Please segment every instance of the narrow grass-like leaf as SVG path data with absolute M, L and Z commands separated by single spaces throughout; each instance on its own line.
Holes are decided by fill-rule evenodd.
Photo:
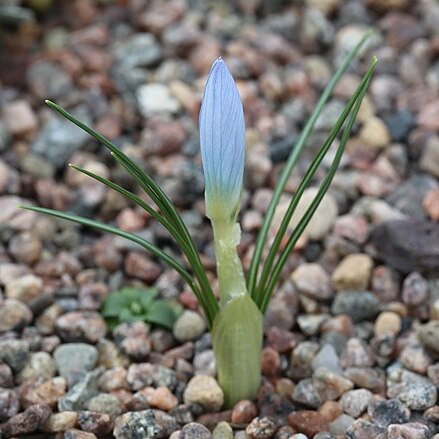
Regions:
M 362 101 L 370 83 L 370 77 L 363 87 L 360 94 L 350 115 L 340 140 L 340 144 L 338 148 L 332 164 L 320 187 L 316 196 L 302 218 L 287 242 L 272 271 L 269 279 L 268 284 L 264 290 L 264 295 L 260 307 L 262 314 L 266 311 L 270 298 L 273 292 L 282 270 L 292 250 L 314 214 L 327 191 L 331 183 L 340 162 L 357 115 L 361 105 Z M 377 61 L 374 56 L 371 67 L 373 71 Z
M 172 236 L 175 236 L 177 233 L 174 227 L 165 217 L 155 210 L 143 200 L 143 199 L 119 185 L 103 177 L 88 170 L 73 164 L 69 164 L 70 167 L 96 180 L 122 195 L 133 202 L 137 205 L 142 208 L 153 217 L 158 221 L 170 232 Z
M 152 199 L 168 222 L 173 225 L 177 234 L 187 247 L 188 251 L 186 255 L 203 292 L 203 298 L 200 303 L 206 314 L 210 326 L 219 308 L 213 293 L 194 243 L 184 223 L 172 202 L 159 186 L 153 181 L 151 177 L 147 174 L 123 152 L 104 136 L 94 130 L 83 123 L 61 107 L 53 102 L 46 100 L 48 106 L 79 127 L 103 144 L 110 150 L 117 162 L 123 166 L 139 185 Z
M 335 74 L 325 88 L 319 100 L 313 113 L 302 131 L 298 140 L 290 154 L 284 169 L 275 189 L 264 219 L 261 229 L 258 235 L 247 278 L 247 284 L 249 293 L 254 297 L 256 289 L 263 250 L 266 244 L 268 234 L 276 209 L 285 186 L 296 163 L 315 124 L 331 94 L 333 89 L 347 69 L 352 60 L 371 35 L 369 31 L 352 50 L 338 69 Z
M 194 292 L 201 302 L 204 299 L 202 294 L 190 273 L 179 263 L 167 254 L 148 241 L 134 234 L 123 231 L 115 227 L 93 220 L 81 217 L 73 214 L 61 212 L 52 209 L 30 206 L 22 206 L 22 208 L 77 223 L 89 227 L 93 228 L 106 233 L 110 233 L 127 239 L 138 244 L 171 267 L 175 269 L 188 284 Z
M 328 135 L 324 143 L 308 169 L 290 203 L 280 225 L 268 254 L 257 286 L 253 297 L 256 303 L 260 306 L 263 296 L 268 276 L 270 275 L 275 258 L 289 226 L 290 221 L 298 204 L 304 192 L 322 161 L 342 127 L 357 101 L 360 99 L 366 85 L 370 79 L 376 64 L 373 60 L 370 66 L 356 90 L 346 105 L 338 119 Z

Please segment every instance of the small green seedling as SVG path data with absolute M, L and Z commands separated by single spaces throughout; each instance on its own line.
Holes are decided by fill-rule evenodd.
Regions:
M 111 330 L 121 323 L 129 323 L 141 321 L 147 323 L 163 327 L 168 329 L 172 329 L 175 322 L 182 310 L 179 304 L 157 298 L 159 294 L 158 288 L 144 288 L 126 287 L 122 289 L 112 292 L 105 300 L 102 307 L 101 312 Z

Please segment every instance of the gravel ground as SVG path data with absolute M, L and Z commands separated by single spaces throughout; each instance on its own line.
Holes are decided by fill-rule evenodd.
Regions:
M 434 0 L 263 0 L 213 1 L 191 0 L 76 0 L 56 3 L 52 11 L 37 14 L 37 20 L 0 28 L 0 421 L 2 438 L 228 439 L 439 438 L 439 112 L 439 4 Z M 47 97 L 64 106 L 105 135 L 142 164 L 174 200 L 202 252 L 209 276 L 215 277 L 211 230 L 203 214 L 203 178 L 200 165 L 197 118 L 205 76 L 214 58 L 224 56 L 241 92 L 247 121 L 247 166 L 242 218 L 243 240 L 240 250 L 246 266 L 276 180 L 289 151 L 332 72 L 368 27 L 375 30 L 366 50 L 337 87 L 286 190 L 292 194 L 312 157 L 375 53 L 380 61 L 342 165 L 324 202 L 294 252 L 266 316 L 262 362 L 263 382 L 256 401 L 242 401 L 230 410 L 222 410 L 223 394 L 215 379 L 215 365 L 210 338 L 194 297 L 176 274 L 128 242 L 16 208 L 24 203 L 67 210 L 99 219 L 145 236 L 170 252 L 178 253 L 171 240 L 147 215 L 98 184 L 66 167 L 70 161 L 133 188 L 131 182 L 98 144 L 44 106 Z M 103 300 L 112 291 L 126 285 L 156 285 L 164 298 L 178 300 L 186 308 L 171 332 L 142 323 L 122 324 L 109 331 L 99 311 Z M 308 189 L 298 210 L 303 210 L 316 190 Z M 277 223 L 289 199 L 286 195 L 275 218 Z

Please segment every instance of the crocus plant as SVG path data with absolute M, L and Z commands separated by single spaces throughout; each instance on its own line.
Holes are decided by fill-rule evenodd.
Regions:
M 260 357 L 263 340 L 263 317 L 287 259 L 316 210 L 329 187 L 340 161 L 376 64 L 376 58 L 372 59 L 369 68 L 312 162 L 291 201 L 265 258 L 262 257 L 276 208 L 288 179 L 330 94 L 356 54 L 368 38 L 367 34 L 345 59 L 323 92 L 314 111 L 293 148 L 276 187 L 255 245 L 254 253 L 246 276 L 237 251 L 240 240 L 240 227 L 237 221 L 243 184 L 245 148 L 245 127 L 243 107 L 233 78 L 221 57 L 213 63 L 206 85 L 199 118 L 201 151 L 205 178 L 206 214 L 212 223 L 219 285 L 219 302 L 214 294 L 204 269 L 197 249 L 178 211 L 169 198 L 145 171 L 106 138 L 81 122 L 53 102 L 46 101 L 47 105 L 84 130 L 108 148 L 114 158 L 149 196 L 152 202 L 148 203 L 136 194 L 92 172 L 74 165 L 70 166 L 112 189 L 143 209 L 169 231 L 185 256 L 187 264 L 178 261 L 142 237 L 103 223 L 71 214 L 38 207 L 27 206 L 28 209 L 65 219 L 126 238 L 138 244 L 178 272 L 197 297 L 211 331 L 219 382 L 224 391 L 226 405 L 230 407 L 241 399 L 255 398 L 261 380 Z M 287 235 L 288 226 L 300 199 L 333 142 L 339 136 L 339 142 L 330 166 L 313 201 L 292 233 Z

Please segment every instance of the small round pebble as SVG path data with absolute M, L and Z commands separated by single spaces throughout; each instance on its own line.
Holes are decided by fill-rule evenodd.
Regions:
M 206 411 L 215 412 L 220 410 L 224 402 L 224 394 L 214 377 L 199 375 L 192 378 L 188 383 L 183 396 L 185 403 L 193 403 L 200 404 Z
M 210 432 L 204 425 L 197 423 L 193 422 L 185 425 L 182 429 L 180 433 L 179 439 L 211 439 L 212 437 Z
M 192 341 L 197 339 L 203 334 L 206 329 L 206 324 L 204 319 L 197 313 L 193 311 L 185 310 L 180 316 L 177 320 L 174 325 L 173 332 L 175 338 L 181 342 Z
M 257 409 L 255 405 L 252 401 L 246 400 L 242 400 L 235 404 L 232 410 L 231 419 L 232 423 L 238 425 L 251 423 L 252 419 L 256 417 L 257 413 Z
M 379 314 L 375 322 L 374 331 L 375 335 L 381 335 L 386 333 L 397 334 L 400 332 L 402 324 L 401 317 L 397 313 L 390 311 L 386 311 Z

